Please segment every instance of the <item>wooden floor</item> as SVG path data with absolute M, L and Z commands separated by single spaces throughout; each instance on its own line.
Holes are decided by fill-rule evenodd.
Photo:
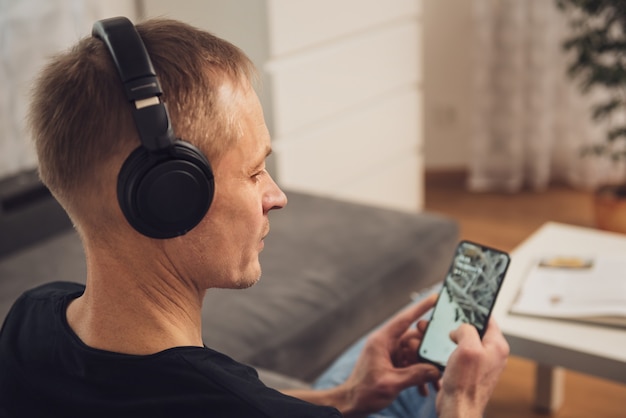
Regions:
M 425 206 L 427 210 L 445 214 L 457 220 L 460 226 L 461 237 L 510 251 L 546 221 L 554 221 L 583 226 L 593 226 L 592 202 L 590 192 L 574 190 L 565 186 L 554 186 L 543 192 L 525 191 L 517 194 L 473 193 L 466 191 L 463 173 L 428 173 L 426 179 Z M 553 416 L 557 418 L 626 417 L 626 385 L 567 371 L 565 378 L 565 397 L 563 405 Z M 534 364 L 527 360 L 512 356 L 488 406 L 486 417 L 526 418 L 531 417 L 546 417 L 533 409 Z

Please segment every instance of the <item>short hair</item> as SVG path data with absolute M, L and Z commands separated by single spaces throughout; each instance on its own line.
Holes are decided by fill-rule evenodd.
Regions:
M 70 214 L 79 202 L 82 192 L 90 190 L 99 182 L 98 172 L 114 157 L 126 156 L 139 145 L 139 138 L 132 116 L 131 108 L 125 96 L 122 84 L 109 52 L 101 40 L 90 36 L 84 38 L 68 51 L 55 56 L 43 70 L 35 84 L 28 118 L 39 161 L 39 172 L 42 180 Z M 246 81 L 253 83 L 256 74 L 253 63 L 239 48 L 207 32 L 178 21 L 166 19 L 154 19 L 136 25 L 152 61 L 163 90 L 163 97 L 168 106 L 172 125 L 177 136 L 193 143 L 202 150 L 210 161 L 218 158 L 238 135 L 237 116 L 220 103 L 218 93 L 221 85 L 228 81 L 235 87 L 241 87 Z

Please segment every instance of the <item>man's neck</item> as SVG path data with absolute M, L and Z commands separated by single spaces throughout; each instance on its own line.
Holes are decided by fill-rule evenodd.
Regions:
M 68 324 L 83 342 L 91 347 L 114 352 L 139 355 L 152 354 L 170 348 L 181 346 L 202 346 L 201 323 L 201 306 L 204 293 L 170 273 L 172 271 L 153 262 L 142 266 L 141 261 L 129 267 L 128 263 L 121 265 L 118 261 L 108 257 L 99 257 L 96 264 L 93 257 L 88 257 L 88 277 L 85 293 L 70 304 L 67 311 Z

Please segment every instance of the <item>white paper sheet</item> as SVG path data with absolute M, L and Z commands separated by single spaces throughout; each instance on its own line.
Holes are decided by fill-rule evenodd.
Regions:
M 529 270 L 527 277 L 511 310 L 514 313 L 562 318 L 619 317 L 626 318 L 626 257 L 622 258 L 551 257 L 535 261 Z

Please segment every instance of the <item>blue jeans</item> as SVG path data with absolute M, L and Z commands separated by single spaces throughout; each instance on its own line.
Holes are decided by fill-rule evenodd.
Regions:
M 394 402 L 386 408 L 369 416 L 372 418 L 436 418 L 437 416 L 435 405 L 436 392 L 433 386 L 429 385 L 428 396 L 424 397 L 419 394 L 417 388 L 413 387 L 408 388 L 401 392 Z M 348 378 L 365 343 L 367 335 L 358 341 L 344 352 L 314 383 L 313 387 L 317 389 L 324 389 L 334 387 L 343 382 Z M 433 293 L 437 293 L 440 289 L 440 284 L 424 291 L 415 298 L 413 304 Z

